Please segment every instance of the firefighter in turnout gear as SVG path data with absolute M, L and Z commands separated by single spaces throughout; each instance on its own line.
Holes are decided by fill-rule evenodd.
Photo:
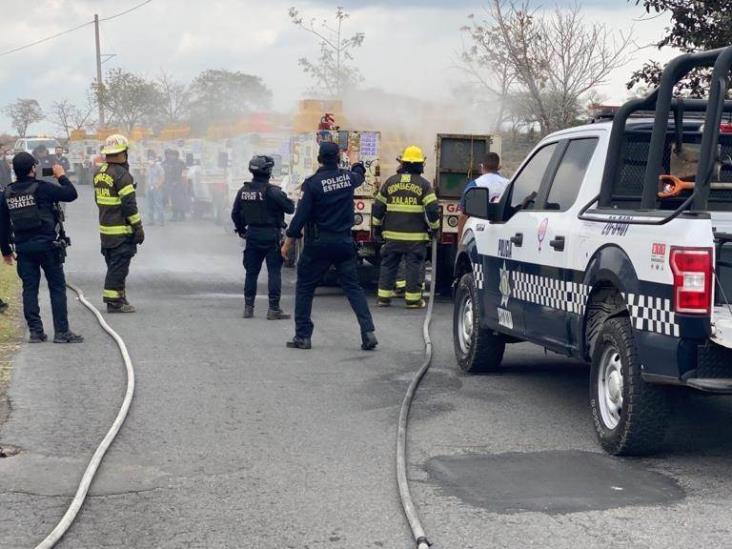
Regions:
M 20 152 L 13 158 L 13 167 L 17 181 L 9 185 L 0 197 L 0 249 L 6 264 L 13 265 L 13 251 L 10 244 L 14 241 L 18 274 L 23 284 L 23 302 L 24 314 L 30 333 L 30 343 L 39 343 L 47 340 L 40 314 L 38 295 L 42 269 L 48 282 L 55 332 L 54 343 L 79 343 L 84 339 L 69 330 L 67 307 L 66 286 L 63 264 L 67 247 L 70 243 L 63 230 L 62 219 L 58 202 L 73 202 L 78 196 L 77 191 L 59 164 L 52 167 L 57 182 L 51 183 L 37 179 L 38 162 L 30 153 Z
M 109 313 L 133 313 L 136 309 L 126 300 L 125 282 L 129 272 L 130 263 L 137 250 L 137 246 L 143 243 L 145 237 L 140 214 L 137 207 L 134 182 L 128 167 L 128 142 L 124 136 L 115 134 L 108 137 L 102 150 L 105 160 L 94 177 L 95 197 L 99 212 L 101 247 L 107 266 L 107 272 L 104 285 L 103 298 Z
M 404 257 L 406 264 L 406 282 L 405 300 L 408 308 L 422 308 L 426 305 L 422 297 L 422 274 L 427 253 L 426 244 L 430 239 L 430 234 L 440 228 L 440 218 L 438 201 L 430 183 L 422 175 L 426 158 L 418 147 L 410 146 L 404 152 L 401 159 L 402 171 L 385 181 L 376 197 L 373 209 L 373 218 L 377 239 L 386 241 L 381 250 L 381 263 L 378 294 L 378 305 L 389 306 L 394 295 L 394 288 L 400 262 Z
M 243 257 L 245 272 L 245 282 L 244 289 L 245 299 L 244 318 L 253 318 L 258 278 L 263 263 L 266 259 L 268 275 L 269 307 L 266 320 L 290 319 L 290 315 L 283 312 L 280 308 L 281 286 L 281 271 L 283 264 L 283 259 L 280 254 L 280 247 L 282 243 L 282 231 L 285 227 L 284 215 L 293 213 L 295 209 L 294 204 L 280 188 L 269 183 L 275 160 L 268 156 L 254 156 L 249 163 L 249 170 L 253 176 L 253 181 L 245 183 L 238 193 L 233 205 L 231 216 L 238 234 L 247 241 Z

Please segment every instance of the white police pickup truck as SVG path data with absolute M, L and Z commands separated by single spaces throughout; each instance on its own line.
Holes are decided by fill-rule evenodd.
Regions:
M 465 372 L 487 372 L 500 367 L 506 343 L 530 341 L 548 349 L 591 362 L 590 396 L 593 421 L 601 444 L 608 453 L 629 455 L 653 453 L 663 441 L 669 410 L 667 385 L 677 385 L 705 391 L 732 394 L 732 247 L 732 125 L 722 122 L 732 111 L 732 101 L 724 101 L 732 59 L 732 48 L 681 56 L 667 65 L 661 86 L 647 97 L 627 102 L 612 121 L 568 129 L 546 137 L 522 164 L 499 203 L 489 203 L 486 189 L 476 188 L 467 192 L 465 210 L 470 217 L 460 243 L 455 270 L 454 344 L 458 365 Z M 695 67 L 715 66 L 709 100 L 681 100 L 672 98 L 674 85 Z

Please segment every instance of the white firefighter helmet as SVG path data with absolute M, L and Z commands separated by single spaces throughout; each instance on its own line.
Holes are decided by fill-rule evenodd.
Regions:
M 105 155 L 113 155 L 118 154 L 125 151 L 129 149 L 129 144 L 126 137 L 120 134 L 114 134 L 107 137 L 107 138 L 101 152 Z

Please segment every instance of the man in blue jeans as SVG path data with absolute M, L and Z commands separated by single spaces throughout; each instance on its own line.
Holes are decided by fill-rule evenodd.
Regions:
M 39 343 L 47 340 L 40 314 L 38 296 L 42 269 L 48 282 L 55 330 L 54 343 L 79 343 L 84 339 L 69 330 L 65 281 L 63 266 L 67 242 L 59 234 L 60 226 L 56 203 L 76 201 L 77 192 L 61 165 L 53 165 L 53 175 L 58 180 L 57 184 L 36 179 L 37 161 L 29 153 L 21 152 L 13 158 L 13 167 L 17 181 L 9 185 L 0 198 L 0 250 L 6 264 L 13 265 L 13 251 L 10 245 L 12 235 L 17 256 L 17 270 L 23 284 L 23 304 L 25 318 L 30 331 L 30 343 Z
M 365 172 L 364 164 L 355 164 L 351 170 L 339 169 L 340 149 L 336 143 L 325 142 L 320 145 L 318 160 L 321 166 L 314 175 L 304 181 L 302 188 L 302 196 L 286 234 L 287 238 L 281 249 L 282 256 L 286 259 L 295 242 L 305 229 L 305 244 L 297 268 L 295 319 L 295 337 L 287 343 L 287 347 L 297 349 L 310 349 L 314 326 L 311 319 L 312 304 L 315 290 L 330 267 L 335 267 L 339 281 L 359 322 L 363 350 L 374 350 L 378 343 L 374 333 L 374 325 L 365 295 L 358 281 L 356 249 L 351 233 L 354 222 L 354 190 L 363 183 Z

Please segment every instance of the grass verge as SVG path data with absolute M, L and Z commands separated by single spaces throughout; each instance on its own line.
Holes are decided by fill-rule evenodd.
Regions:
M 22 309 L 20 294 L 20 282 L 17 277 L 15 267 L 8 266 L 0 260 L 0 298 L 9 305 L 4 314 L 0 314 L 0 427 L 8 415 L 8 404 L 5 393 L 10 381 L 12 365 L 12 358 L 19 348 L 22 334 L 22 327 L 21 323 Z

